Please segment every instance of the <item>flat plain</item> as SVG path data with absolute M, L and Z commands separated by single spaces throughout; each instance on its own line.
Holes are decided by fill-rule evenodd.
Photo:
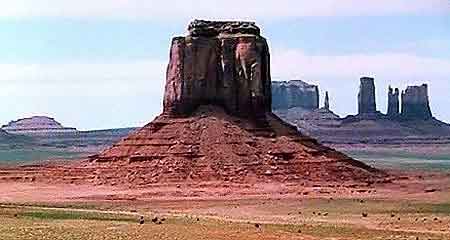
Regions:
M 291 239 L 434 239 L 450 239 L 450 171 L 440 166 L 448 160 L 434 161 L 415 155 L 393 153 L 387 154 L 378 152 L 369 154 L 353 153 L 355 158 L 365 161 L 399 176 L 395 182 L 365 186 L 340 185 L 333 186 L 326 183 L 306 184 L 285 184 L 277 183 L 243 184 L 218 183 L 140 186 L 135 188 L 103 185 L 54 184 L 35 182 L 0 182 L 0 239 L 36 240 L 41 239 L 77 239 L 81 240 L 108 239 Z M 140 216 L 144 216 L 145 224 L 139 224 Z

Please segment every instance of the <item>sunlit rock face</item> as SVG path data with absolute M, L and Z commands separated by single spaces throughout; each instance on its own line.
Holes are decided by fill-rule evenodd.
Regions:
M 201 105 L 213 104 L 221 106 L 229 113 L 236 116 L 245 117 L 263 116 L 267 112 L 271 112 L 271 93 L 270 60 L 269 49 L 265 38 L 261 37 L 259 28 L 253 22 L 238 22 L 206 21 L 194 20 L 188 27 L 189 35 L 184 37 L 175 37 L 172 41 L 170 53 L 170 60 L 167 70 L 167 75 L 164 99 L 164 113 L 171 115 L 188 115 Z

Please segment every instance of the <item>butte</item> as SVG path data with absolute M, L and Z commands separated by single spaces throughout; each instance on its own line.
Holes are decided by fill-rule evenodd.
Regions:
M 305 181 L 338 182 L 348 181 L 365 182 L 380 178 L 383 173 L 330 148 L 323 146 L 313 139 L 303 135 L 294 127 L 284 122 L 272 113 L 270 57 L 267 41 L 260 34 L 260 29 L 252 22 L 235 22 L 195 20 L 189 24 L 187 37 L 175 37 L 172 41 L 165 88 L 163 113 L 150 123 L 101 153 L 90 158 L 90 166 L 97 166 L 98 170 L 96 179 L 98 183 L 117 182 L 142 184 L 188 182 L 224 182 L 246 183 L 272 181 L 277 182 L 300 182 Z

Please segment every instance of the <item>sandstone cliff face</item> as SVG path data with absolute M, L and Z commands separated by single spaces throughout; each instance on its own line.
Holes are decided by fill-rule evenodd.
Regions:
M 259 35 L 260 29 L 252 22 L 213 22 L 196 20 L 188 26 L 189 36 L 173 38 L 170 54 L 170 61 L 168 66 L 164 100 L 164 114 L 185 115 L 192 113 L 199 105 L 213 104 L 222 106 L 230 113 L 237 116 L 259 116 L 271 111 L 271 97 L 270 58 L 268 46 L 266 40 Z
M 358 114 L 360 115 L 369 114 L 373 114 L 377 112 L 376 108 L 375 89 L 374 79 L 372 78 L 366 77 L 362 77 L 360 80 L 360 87 L 358 95 Z
M 389 86 L 388 93 L 388 105 L 387 116 L 390 118 L 395 118 L 399 117 L 400 111 L 399 93 L 399 89 L 395 87 L 395 91 L 392 87 Z
M 301 107 L 305 109 L 312 110 L 319 108 L 319 91 L 318 86 L 309 84 L 303 81 L 299 80 L 293 80 L 289 81 L 274 81 L 272 84 L 272 105 L 273 109 L 288 109 L 296 107 Z
M 427 120 L 432 118 L 431 108 L 429 104 L 428 89 L 428 84 L 424 84 L 420 86 L 408 86 L 406 90 L 402 92 L 402 106 L 401 117 L 406 120 Z

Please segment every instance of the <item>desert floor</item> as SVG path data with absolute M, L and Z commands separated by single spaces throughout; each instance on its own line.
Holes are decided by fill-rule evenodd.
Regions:
M 450 239 L 450 174 L 446 172 L 409 172 L 393 182 L 368 186 L 336 185 L 325 183 L 313 185 L 303 185 L 270 183 L 247 185 L 238 185 L 219 183 L 169 185 L 154 185 L 131 189 L 117 186 L 59 185 L 30 182 L 0 182 L 0 239 L 133 239 L 335 239 Z M 145 223 L 141 225 L 138 220 L 140 216 L 144 217 Z

